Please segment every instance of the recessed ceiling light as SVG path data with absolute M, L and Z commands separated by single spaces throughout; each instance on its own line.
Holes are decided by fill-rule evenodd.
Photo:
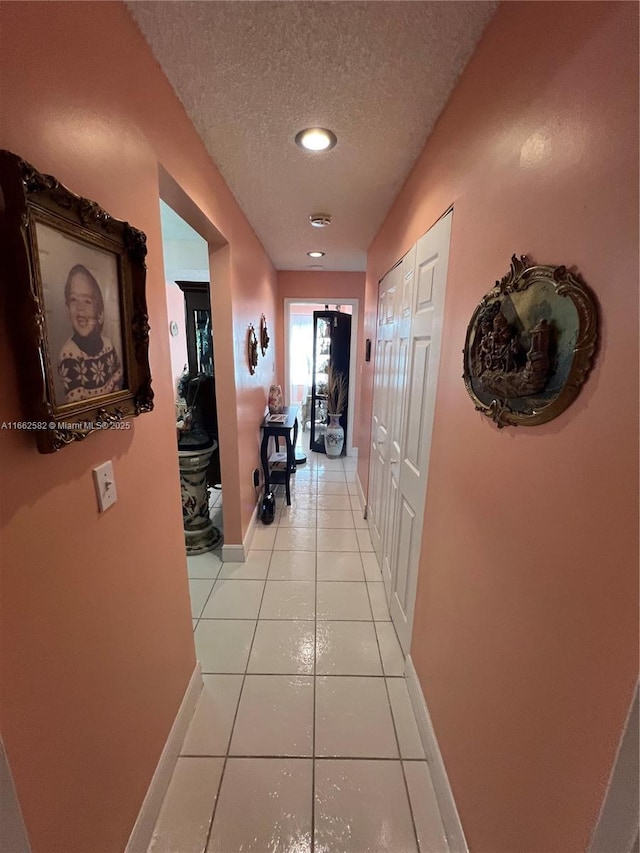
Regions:
M 312 258 L 320 258 L 324 256 L 326 252 L 318 251 L 309 251 L 311 252 L 307 252 L 307 255 Z
M 332 131 L 323 128 L 316 127 L 305 129 L 296 134 L 295 141 L 297 145 L 307 150 L 318 152 L 328 150 L 334 147 L 337 142 L 337 137 Z
M 324 269 L 324 266 L 322 265 L 316 264 L 314 265 L 309 265 L 309 267 L 308 268 L 312 270 L 319 270 Z
M 321 228 L 322 227 L 328 227 L 331 223 L 331 217 L 329 214 L 321 213 L 318 213 L 310 215 L 309 219 L 312 226 Z

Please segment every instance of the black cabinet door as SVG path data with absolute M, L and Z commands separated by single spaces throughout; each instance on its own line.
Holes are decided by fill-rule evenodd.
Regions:
M 184 293 L 185 301 L 185 312 L 188 364 L 189 372 L 193 374 L 202 373 L 210 376 L 214 375 L 212 329 L 209 284 L 205 282 L 196 282 L 178 281 L 176 283 Z
M 337 311 L 314 311 L 314 350 L 312 383 L 310 449 L 317 452 L 325 452 L 325 432 L 328 421 L 327 398 L 328 369 L 332 368 L 334 375 L 340 373 L 345 377 L 348 386 L 350 353 L 351 316 Z M 342 414 L 340 422 L 346 434 L 348 403 Z
M 215 385 L 215 368 L 213 356 L 213 339 L 212 316 L 210 303 L 209 282 L 176 281 L 184 294 L 188 365 L 188 371 L 191 377 L 198 377 L 197 399 L 202 426 L 207 433 L 218 442 L 217 407 Z M 207 472 L 207 478 L 210 485 L 215 486 L 221 483 L 220 450 L 219 445 L 214 451 Z

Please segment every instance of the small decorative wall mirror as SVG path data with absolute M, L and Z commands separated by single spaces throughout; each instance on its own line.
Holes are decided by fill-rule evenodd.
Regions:
M 260 343 L 261 353 L 264 358 L 269 345 L 270 339 L 268 333 L 266 318 L 262 313 L 260 323 Z
M 464 351 L 464 379 L 467 390 L 479 411 L 489 417 L 500 427 L 507 425 L 537 425 L 549 421 L 565 410 L 577 396 L 590 368 L 597 341 L 597 308 L 594 298 L 584 283 L 563 266 L 531 265 L 525 255 L 518 258 L 514 254 L 509 273 L 484 297 L 476 309 L 468 326 Z
M 253 324 L 249 324 L 247 341 L 248 355 L 249 371 L 251 375 L 255 374 L 256 367 L 258 363 L 258 342 Z

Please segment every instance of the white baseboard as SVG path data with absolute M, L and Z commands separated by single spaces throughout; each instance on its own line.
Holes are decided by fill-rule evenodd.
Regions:
M 27 832 L 5 749 L 0 737 L 0 845 L 3 850 L 13 853 L 32 853 Z
M 469 853 L 466 840 L 435 733 L 421 686 L 410 655 L 405 660 L 405 677 L 408 690 L 428 764 L 449 847 L 450 853 Z
M 223 544 L 221 555 L 222 562 L 245 562 L 250 549 L 253 538 L 257 525 L 259 503 L 256 503 L 254 510 L 245 535 L 242 544 Z
M 199 662 L 197 662 L 170 731 L 125 850 L 125 853 L 145 853 L 148 849 L 163 801 L 166 793 L 190 722 L 192 717 L 203 685 Z
M 639 725 L 639 688 L 636 684 L 616 755 L 598 820 L 594 829 L 588 849 L 589 853 L 607 853 L 612 850 L 621 853 L 630 853 L 638 849 L 639 827 Z
M 222 548 L 221 557 L 222 562 L 245 562 L 246 557 L 244 547 L 243 545 L 230 545 L 224 544 Z

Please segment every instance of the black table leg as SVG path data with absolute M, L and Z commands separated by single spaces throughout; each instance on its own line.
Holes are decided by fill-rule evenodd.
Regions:
M 294 457 L 296 465 L 306 463 L 307 459 L 306 455 L 295 456 L 295 449 L 297 445 L 298 429 L 298 421 L 297 416 L 294 425 L 293 435 Z
M 268 442 L 269 436 L 265 433 L 262 440 L 261 447 L 261 459 L 263 470 L 264 487 L 265 495 L 269 493 L 269 476 L 268 453 Z
M 289 507 L 291 505 L 290 488 L 290 474 L 296 470 L 295 463 L 295 458 L 294 447 L 291 441 L 290 432 L 286 433 L 285 440 L 287 451 L 287 464 L 285 480 L 286 503 Z

